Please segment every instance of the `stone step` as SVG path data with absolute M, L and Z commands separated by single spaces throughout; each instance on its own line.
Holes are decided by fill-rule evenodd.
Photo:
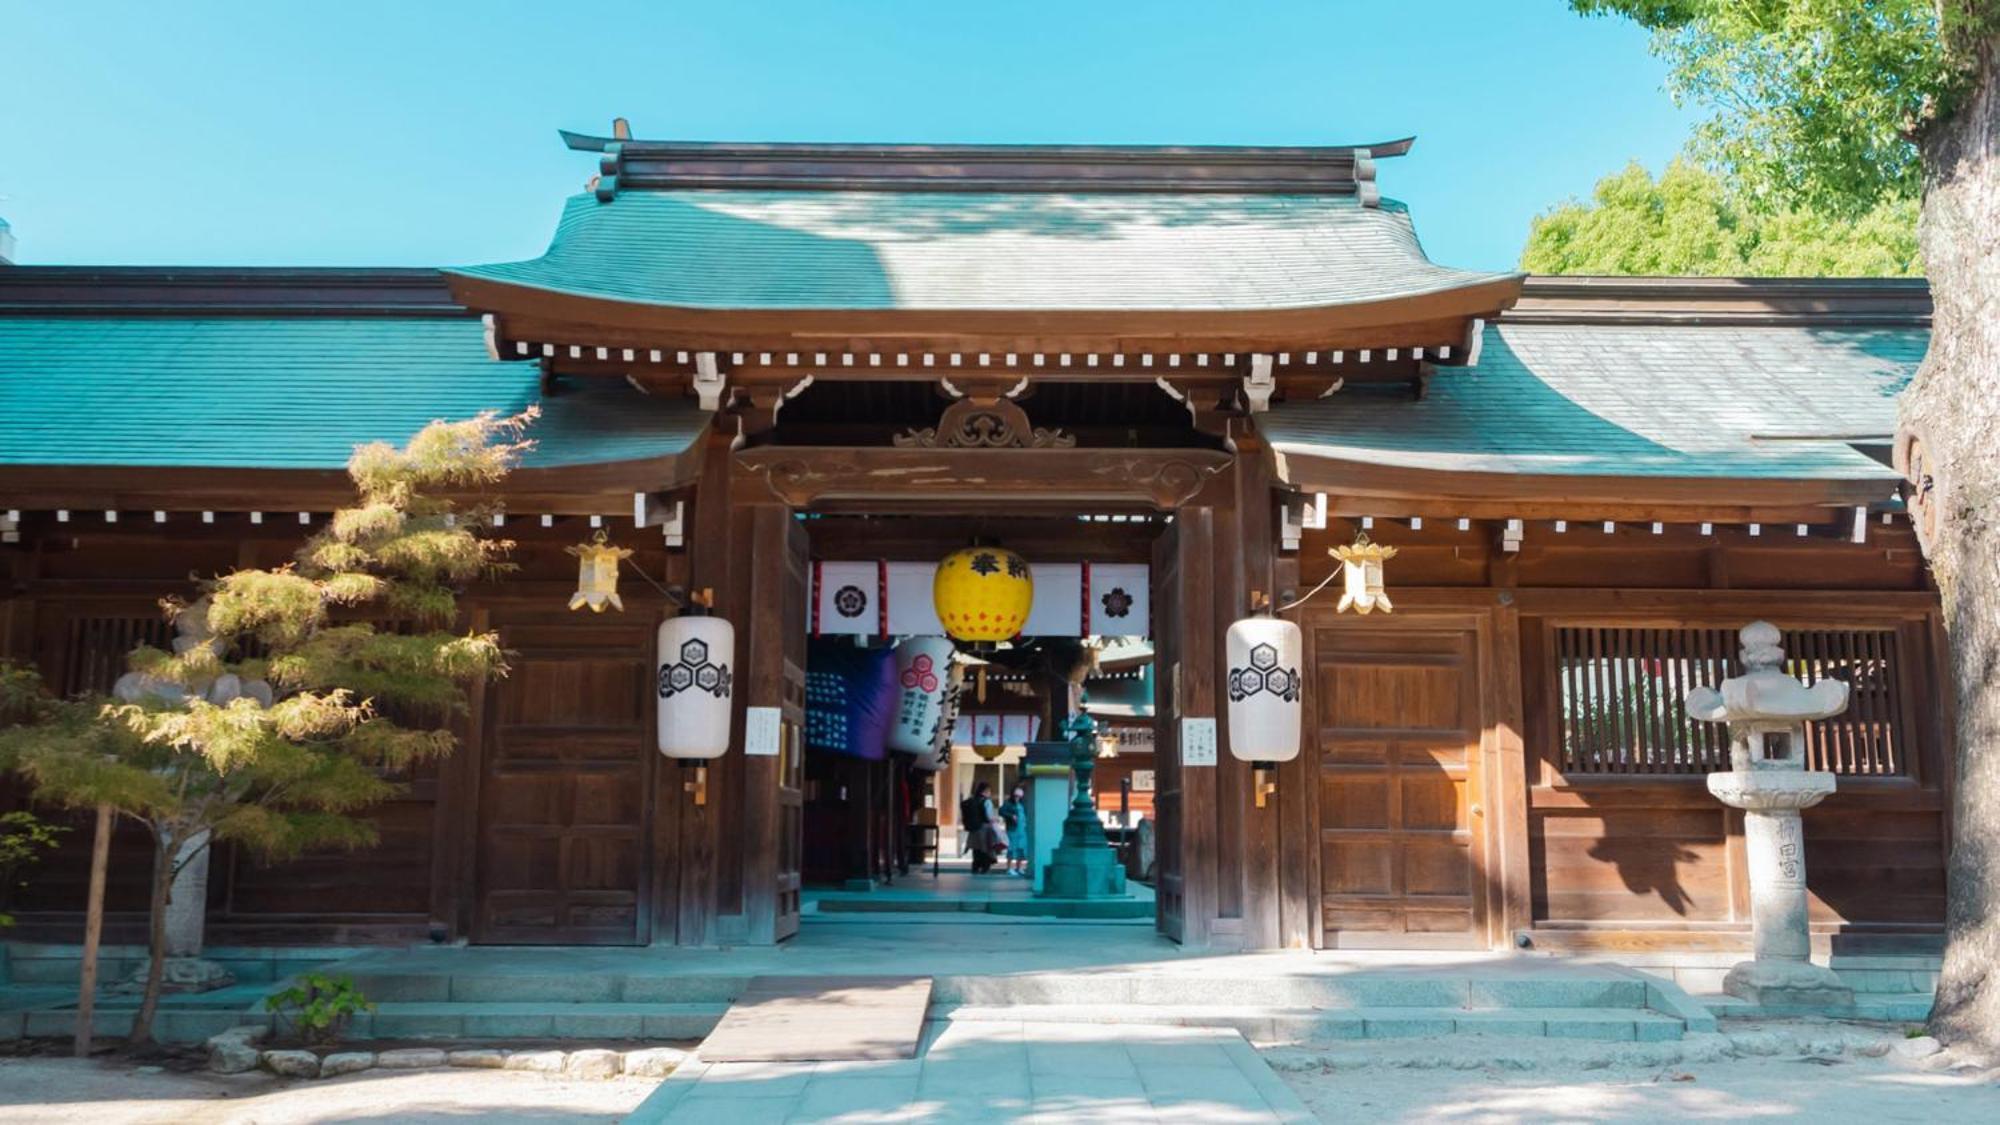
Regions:
M 374 1012 L 358 1017 L 347 1035 L 355 1039 L 547 1039 L 686 1040 L 704 1038 L 728 1008 L 727 1003 L 669 1003 L 488 1001 L 484 1002 L 380 1002 Z
M 1424 1007 L 1464 1009 L 1647 1008 L 1650 982 L 1629 974 L 1561 974 L 1475 975 L 1444 973 L 1343 973 L 1250 976 L 1102 971 L 936 976 L 933 996 L 940 1003 L 1175 1006 L 1233 1004 L 1288 1008 Z M 728 1004 L 748 985 L 748 975 L 682 974 L 369 973 L 352 974 L 356 987 L 377 1004 L 531 1002 L 562 1004 Z
M 1929 992 L 1888 993 L 1882 992 L 1856 992 L 1852 1008 L 1837 1010 L 1820 1007 L 1798 1009 L 1764 1006 L 1733 996 L 1714 994 L 1694 997 L 1717 1017 L 1735 1019 L 1783 1019 L 1804 1016 L 1816 1016 L 1889 1022 L 1921 1022 L 1927 1019 L 1933 1003 L 1933 994 Z
M 819 915 L 841 914 L 971 913 L 1002 916 L 1098 920 L 1154 919 L 1156 910 L 1154 903 L 1147 899 L 966 898 L 962 899 L 941 898 L 899 897 L 892 893 L 848 896 L 824 895 L 817 900 L 816 910 Z
M 154 1036 L 162 1042 L 197 1043 L 230 1028 L 243 1025 L 269 1026 L 273 1018 L 261 1010 L 177 1009 L 163 1007 L 155 1016 Z M 74 1007 L 64 1007 L 0 1013 L 0 1040 L 20 1038 L 68 1037 L 74 1034 L 78 1014 Z M 99 1008 L 92 1015 L 92 1036 L 121 1038 L 129 1034 L 136 1011 L 132 1008 Z
M 1325 1009 L 1274 1009 L 1240 1005 L 1192 1005 L 1173 1009 L 1139 1006 L 1120 1009 L 1079 1005 L 933 1006 L 931 1018 L 944 1021 L 1133 1024 L 1229 1028 L 1260 1044 L 1303 1044 L 1358 1039 L 1379 1039 L 1461 1035 L 1519 1036 L 1608 1041 L 1670 1041 L 1679 1039 L 1688 1031 L 1683 1020 L 1651 1010 L 1602 1008 L 1475 1009 L 1400 1007 Z

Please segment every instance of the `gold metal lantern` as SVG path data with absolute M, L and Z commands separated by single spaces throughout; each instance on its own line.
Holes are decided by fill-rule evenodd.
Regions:
M 1385 613 L 1393 613 L 1393 606 L 1384 589 L 1384 562 L 1397 554 L 1397 549 L 1372 542 L 1366 534 L 1362 532 L 1351 546 L 1331 549 L 1329 553 L 1340 560 L 1344 569 L 1344 592 L 1336 607 L 1337 612 L 1353 611 L 1364 615 L 1378 609 Z
M 601 613 L 607 605 L 622 612 L 624 608 L 617 590 L 619 563 L 635 553 L 630 549 L 610 545 L 606 532 L 599 530 L 590 542 L 567 548 L 567 552 L 579 558 L 578 589 L 568 603 L 568 609 L 575 610 L 587 605 L 594 612 Z

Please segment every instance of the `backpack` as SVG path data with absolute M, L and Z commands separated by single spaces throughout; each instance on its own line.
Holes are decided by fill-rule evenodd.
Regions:
M 984 802 L 975 796 L 969 796 L 962 800 L 959 807 L 962 825 L 967 830 L 976 830 L 985 824 Z

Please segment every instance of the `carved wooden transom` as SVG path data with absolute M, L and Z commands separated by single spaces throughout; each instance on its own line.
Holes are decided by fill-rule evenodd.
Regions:
M 914 428 L 893 438 L 895 446 L 906 448 L 1072 448 L 1076 438 L 1056 428 L 1034 427 L 1022 407 L 1007 398 L 981 398 L 967 397 L 952 403 L 942 414 L 935 428 Z

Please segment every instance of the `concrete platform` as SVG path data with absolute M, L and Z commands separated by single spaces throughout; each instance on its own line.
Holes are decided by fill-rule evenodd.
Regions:
M 780 1064 L 684 1064 L 626 1119 L 629 1125 L 723 1123 L 730 1125 L 845 1119 L 851 1113 L 857 1120 L 991 1123 L 1030 1120 L 1096 1120 L 1125 1122 L 1306 1123 L 1314 1117 L 1239 1034 L 1219 1029 L 1108 1027 L 1016 1022 L 932 1024 L 916 1059 L 881 1062 Z

